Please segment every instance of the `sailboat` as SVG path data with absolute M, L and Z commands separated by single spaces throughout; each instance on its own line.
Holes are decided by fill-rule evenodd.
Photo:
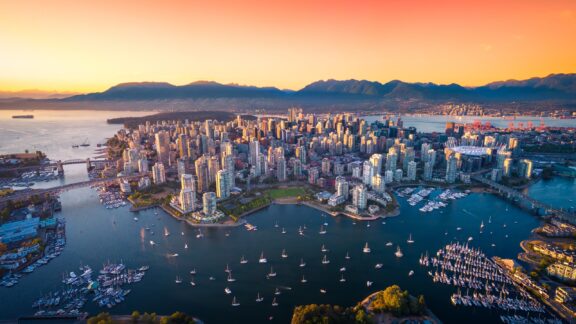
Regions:
M 177 284 L 181 284 L 182 283 L 182 279 L 178 276 L 176 276 L 175 283 Z
M 167 228 L 165 226 L 164 231 L 164 236 L 166 236 L 166 237 L 170 235 L 170 234 Z
M 325 246 L 324 243 L 321 248 L 321 252 L 325 253 L 329 251 L 328 250 Z
M 196 273 L 196 269 L 195 268 L 191 270 L 190 273 L 191 275 L 195 275 Z
M 154 246 L 156 243 L 152 240 L 150 240 L 149 243 L 150 245 Z
M 302 268 L 306 266 L 306 264 L 303 259 L 304 258 L 301 258 L 301 262 L 300 262 L 299 266 Z
M 184 248 L 187 249 L 188 249 L 188 246 L 186 242 Z
M 410 232 L 409 239 L 407 241 L 408 244 L 410 244 L 414 243 L 414 240 L 412 239 L 412 235 Z
M 277 228 L 279 227 L 278 222 L 279 221 L 275 221 L 275 223 L 274 227 Z
M 257 303 L 258 301 L 258 303 L 263 301 L 264 299 L 264 298 L 260 296 L 259 292 L 258 292 L 256 300 Z
M 185 235 L 184 232 L 181 232 L 181 235 L 184 236 Z
M 286 234 L 286 231 L 284 227 L 282 228 L 282 232 L 280 233 L 285 234 Z
M 345 272 L 346 271 L 346 267 L 342 267 L 338 270 L 341 272 Z
M 278 305 L 277 300 L 276 302 L 276 298 L 273 298 L 272 305 L 273 307 L 277 307 Z
M 276 271 L 275 273 L 272 266 L 271 265 L 271 269 L 268 275 L 268 277 L 276 277 L 277 273 L 276 275 Z
M 240 304 L 237 300 L 235 296 L 234 295 L 233 300 L 231 305 L 234 307 L 240 306 Z
M 230 294 L 233 292 L 229 289 L 231 288 L 226 287 L 224 290 L 226 294 Z
M 227 280 L 228 282 L 232 282 L 236 281 L 236 279 L 232 277 L 231 272 L 230 273 L 229 271 Z
M 282 258 L 287 258 L 288 256 L 288 255 L 285 250 L 284 248 L 281 255 Z
M 367 223 L 366 227 L 369 228 L 371 226 L 369 221 L 368 223 L 367 221 Z
M 369 287 L 374 283 L 371 281 L 367 281 L 366 284 L 367 287 Z
M 370 253 L 371 251 L 371 249 L 370 249 L 368 244 L 367 241 L 363 249 L 363 253 Z
M 413 269 L 412 271 L 411 269 L 408 275 L 408 276 L 412 276 L 414 273 Z
M 281 293 L 279 289 L 280 288 L 276 288 L 275 293 L 273 294 L 278 295 L 282 294 Z
M 240 261 L 240 264 L 244 264 L 248 263 L 248 261 L 244 256 L 243 254 Z
M 489 223 L 491 223 L 491 217 L 490 215 L 488 222 Z
M 259 259 L 259 263 L 267 263 L 267 259 L 264 257 L 264 253 L 262 252 L 260 257 Z
M 202 229 L 198 229 L 198 235 L 197 233 L 196 238 L 202 238 L 204 236 L 201 230 Z
M 399 258 L 404 256 L 403 255 L 403 254 L 399 246 L 397 246 L 397 249 L 395 253 L 395 256 Z
M 303 276 L 301 280 L 301 283 L 306 283 L 307 281 L 304 275 Z
M 226 267 L 224 271 L 227 273 L 230 273 L 231 271 L 231 269 L 230 269 L 228 264 L 226 264 Z
M 345 258 L 346 259 L 350 259 L 349 253 L 347 251 Z
M 484 226 L 483 220 L 480 225 L 480 230 L 482 230 L 483 229 L 485 225 Z
M 347 281 L 346 280 L 343 275 L 342 273 L 340 280 L 338 281 L 343 282 Z
M 190 282 L 191 286 L 195 286 L 196 285 L 193 278 L 192 279 Z
M 322 224 L 320 228 L 319 234 L 322 235 L 326 234 L 327 231 L 326 230 Z
M 329 264 L 330 262 L 327 258 L 327 257 L 325 254 L 322 260 L 322 264 Z

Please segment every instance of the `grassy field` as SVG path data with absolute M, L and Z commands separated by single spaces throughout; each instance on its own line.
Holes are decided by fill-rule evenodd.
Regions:
M 293 187 L 295 188 L 290 188 L 272 189 L 267 192 L 272 199 L 282 198 L 289 197 L 295 197 L 304 195 L 306 193 L 304 189 L 297 187 Z

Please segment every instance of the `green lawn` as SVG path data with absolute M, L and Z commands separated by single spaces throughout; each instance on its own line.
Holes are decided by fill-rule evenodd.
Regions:
M 273 200 L 274 199 L 288 197 L 292 197 L 301 196 L 305 194 L 305 190 L 303 188 L 295 187 L 294 188 L 272 189 L 267 192 Z

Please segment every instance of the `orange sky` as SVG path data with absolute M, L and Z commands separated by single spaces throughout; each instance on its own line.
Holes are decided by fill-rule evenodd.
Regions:
M 533 0 L 501 1 L 369 1 L 257 0 L 145 1 L 21 0 L 15 1 L 1 0 L 0 5 L 0 90 L 36 89 L 66 91 L 101 91 L 116 83 L 132 81 L 164 81 L 180 85 L 199 79 L 296 89 L 318 79 L 366 79 L 384 82 L 395 79 L 411 82 L 424 81 L 478 85 L 492 81 L 513 78 L 519 79 L 556 73 L 576 72 L 576 1 Z

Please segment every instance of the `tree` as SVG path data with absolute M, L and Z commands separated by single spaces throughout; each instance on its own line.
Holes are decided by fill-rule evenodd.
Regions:
M 136 310 L 132 312 L 131 316 L 133 321 L 136 322 L 138 321 L 140 317 L 140 313 Z

